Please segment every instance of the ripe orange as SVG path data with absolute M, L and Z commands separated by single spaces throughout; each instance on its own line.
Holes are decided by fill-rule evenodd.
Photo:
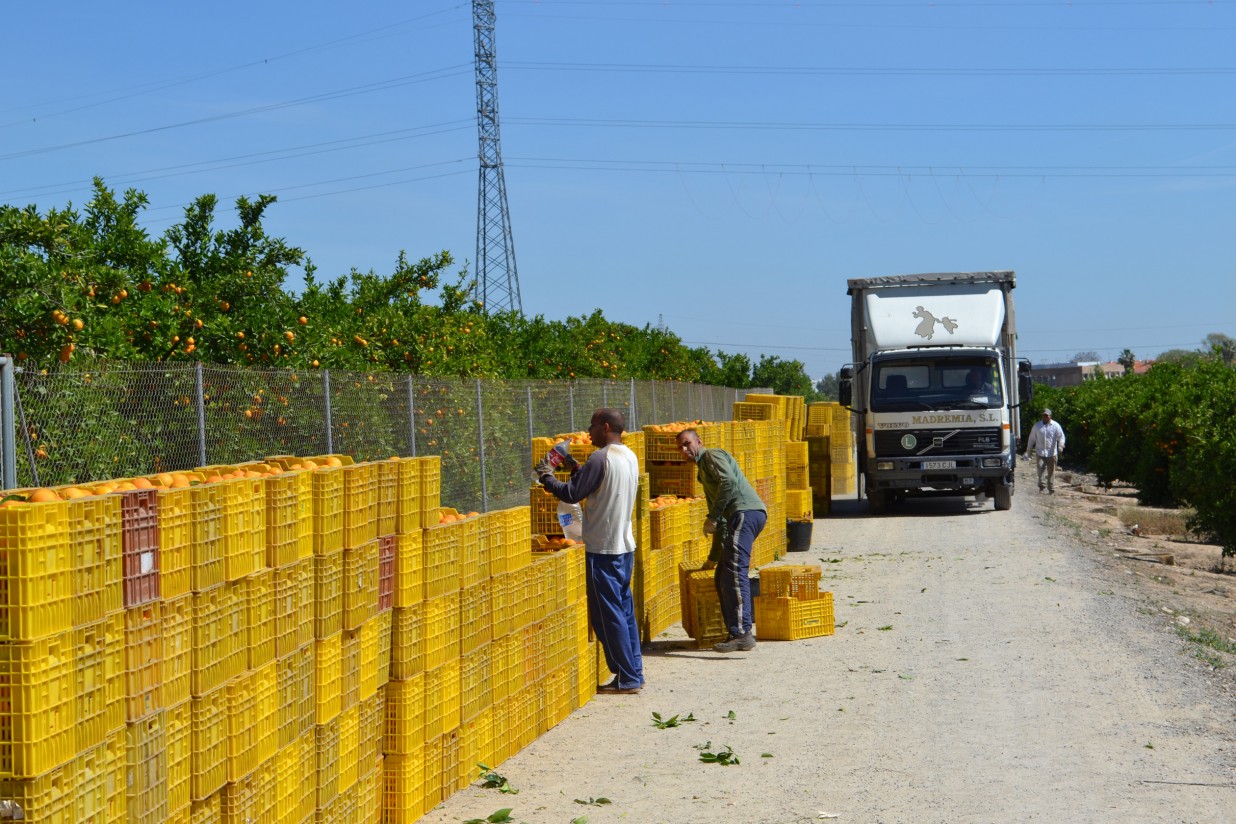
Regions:
M 54 490 L 43 488 L 39 488 L 30 493 L 27 497 L 27 502 L 32 503 L 54 502 L 62 500 L 60 496 Z
M 60 490 L 60 495 L 62 499 L 67 500 L 89 497 L 91 493 L 78 487 L 70 487 Z
M 143 477 L 133 478 L 132 486 L 137 489 L 148 489 L 154 486 L 149 479 Z

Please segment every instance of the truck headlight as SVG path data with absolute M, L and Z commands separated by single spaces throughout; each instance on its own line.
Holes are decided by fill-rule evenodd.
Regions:
M 1003 458 L 983 458 L 983 466 L 986 468 L 998 468 L 1004 466 L 1005 462 Z
M 890 461 L 876 461 L 876 469 L 879 471 L 890 471 L 894 469 L 894 463 Z

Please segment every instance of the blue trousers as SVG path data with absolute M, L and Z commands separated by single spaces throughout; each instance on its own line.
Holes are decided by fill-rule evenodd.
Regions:
M 634 553 L 608 554 L 585 552 L 586 570 L 586 593 L 591 625 L 604 653 L 608 669 L 617 675 L 617 687 L 624 689 L 643 687 L 644 681 L 640 636 L 635 613 L 631 584 L 634 565 Z
M 731 637 L 738 637 L 751 632 L 753 624 L 753 606 L 750 593 L 749 569 L 753 544 L 767 522 L 767 513 L 759 510 L 738 511 L 727 520 L 725 537 L 722 543 L 722 554 L 715 571 L 715 584 L 723 617 Z

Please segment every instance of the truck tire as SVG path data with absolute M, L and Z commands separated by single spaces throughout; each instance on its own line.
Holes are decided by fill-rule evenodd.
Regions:
M 995 511 L 1006 511 L 1011 509 L 1012 503 L 1013 489 L 1011 485 L 1000 485 L 995 488 L 993 497 L 994 507 Z
M 877 515 L 883 514 L 887 509 L 888 503 L 888 496 L 886 491 L 882 490 L 873 490 L 868 492 L 870 514 Z

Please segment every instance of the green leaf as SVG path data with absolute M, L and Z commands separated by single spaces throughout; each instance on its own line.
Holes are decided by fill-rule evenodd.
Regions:
M 727 715 L 728 720 L 736 720 L 736 713 L 732 710 L 730 710 Z
M 773 754 L 766 752 L 761 754 L 762 759 L 763 758 L 774 758 Z
M 893 629 L 893 627 L 890 623 L 890 625 L 886 625 L 879 627 L 878 628 L 879 631 L 889 631 Z

